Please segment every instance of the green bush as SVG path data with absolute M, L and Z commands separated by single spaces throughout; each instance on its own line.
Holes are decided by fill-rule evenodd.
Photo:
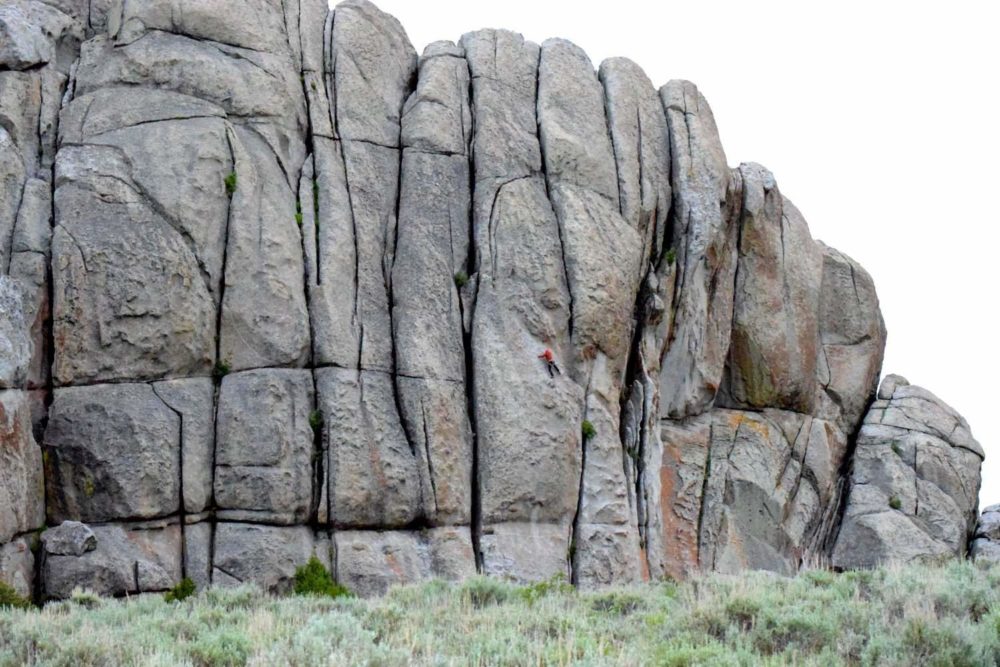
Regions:
M 216 362 L 212 374 L 214 379 L 220 380 L 228 374 L 230 373 L 231 369 L 230 365 L 226 362 L 221 360 Z
M 232 197 L 235 192 L 237 188 L 237 176 L 236 172 L 232 172 L 224 178 L 225 188 L 226 192 L 229 197 Z
M 322 427 L 324 423 L 324 418 L 322 410 L 313 410 L 310 414 L 309 418 L 309 422 L 310 426 L 314 432 L 318 432 Z
M 165 601 L 170 602 L 180 602 L 194 595 L 196 591 L 196 585 L 192 579 L 185 577 L 176 585 L 164 594 Z
M 461 288 L 468 284 L 469 280 L 468 274 L 464 271 L 458 271 L 454 276 L 454 281 L 457 287 Z
M 461 591 L 462 597 L 468 600 L 474 607 L 478 609 L 493 605 L 497 605 L 507 602 L 511 597 L 511 587 L 507 584 L 494 578 L 478 576 L 466 580 L 462 586 Z
M 892 496 L 889 501 L 889 506 L 894 510 L 900 510 L 902 506 L 902 502 L 898 496 Z
M 523 586 L 518 589 L 518 593 L 519 597 L 530 605 L 547 596 L 557 594 L 569 594 L 575 591 L 574 587 L 568 583 L 564 574 L 560 573 L 547 580 L 537 582 Z
M 676 250 L 672 248 L 667 250 L 665 254 L 665 259 L 668 265 L 671 266 L 676 262 Z
M 10 586 L 2 581 L 0 581 L 0 609 L 8 608 L 19 609 L 29 609 L 32 605 L 30 600 L 21 596 Z
M 588 440 L 594 437 L 597 433 L 596 429 L 592 423 L 588 420 L 584 420 L 581 425 L 581 430 L 584 440 Z
M 296 569 L 294 589 L 295 595 L 306 595 L 336 598 L 350 596 L 348 589 L 335 582 L 327 569 L 316 556 L 312 556 L 306 564 Z

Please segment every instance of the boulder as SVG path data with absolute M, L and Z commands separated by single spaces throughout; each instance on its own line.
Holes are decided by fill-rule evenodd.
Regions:
M 851 470 L 843 519 L 832 554 L 832 565 L 841 568 L 873 567 L 886 562 L 906 562 L 964 556 L 975 531 L 983 449 L 972 436 L 966 421 L 948 405 L 926 390 L 909 384 L 900 376 L 888 376 L 878 398 L 869 409 L 860 432 Z
M 979 519 L 970 549 L 969 555 L 973 560 L 1000 563 L 1000 505 L 993 505 L 984 509 Z
M 86 524 L 76 521 L 64 521 L 60 525 L 43 532 L 41 537 L 43 548 L 46 554 L 58 556 L 69 556 L 78 557 L 97 548 L 97 539 L 92 529 Z

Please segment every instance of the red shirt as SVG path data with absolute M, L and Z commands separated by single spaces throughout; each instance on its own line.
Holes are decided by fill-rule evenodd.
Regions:
M 550 349 L 546 348 L 544 352 L 538 356 L 543 359 L 547 362 L 553 362 L 553 354 Z

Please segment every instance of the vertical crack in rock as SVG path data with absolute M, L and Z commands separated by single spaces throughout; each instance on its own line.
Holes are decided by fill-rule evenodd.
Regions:
M 595 69 L 582 51 L 560 39 L 537 46 L 508 31 L 485 30 L 428 46 L 419 62 L 400 24 L 366 0 L 249 2 L 245 20 L 221 20 L 213 3 L 190 3 L 179 13 L 162 3 L 109 3 L 89 0 L 71 8 L 24 0 L 28 22 L 2 25 L 15 48 L 0 54 L 0 168 L 6 197 L 0 205 L 0 270 L 21 283 L 35 355 L 8 388 L 27 391 L 35 432 L 46 431 L 48 513 L 90 519 L 106 550 L 124 554 L 108 593 L 160 590 L 184 574 L 223 586 L 253 580 L 276 592 L 290 586 L 294 565 L 319 552 L 338 578 L 364 595 L 430 576 L 460 578 L 476 571 L 526 582 L 565 573 L 581 587 L 750 566 L 791 573 L 827 553 L 837 567 L 857 567 L 859 559 L 962 555 L 974 524 L 981 452 L 960 416 L 925 392 L 893 377 L 875 397 L 886 336 L 871 278 L 850 258 L 811 239 L 805 220 L 758 164 L 728 169 L 709 105 L 692 84 L 674 80 L 658 91 L 633 62 L 615 58 Z M 68 572 L 88 568 L 73 557 L 40 555 L 30 578 L 37 594 L 63 596 Z M 67 469 L 124 439 L 132 443 L 100 468 L 93 497 Z M 123 415 L 122 426 L 66 418 L 87 408 Z M 134 461 L 139 450 L 159 459 L 159 484 Z M 272 426 L 276 448 L 240 446 Z M 565 374 L 551 374 L 539 355 L 547 348 Z
M 148 384 L 153 392 L 163 405 L 177 416 L 178 420 L 177 469 L 179 495 L 177 507 L 180 537 L 181 570 L 184 577 L 188 576 L 185 542 L 186 526 L 186 516 L 184 482 L 184 452 L 185 448 L 184 433 L 184 416 L 182 412 L 174 408 L 160 393 L 157 389 L 155 383 Z M 136 580 L 136 590 L 140 590 L 138 584 L 138 574 Z
M 579 48 L 563 40 L 548 40 L 542 45 L 539 72 L 537 112 L 542 159 L 552 205 L 558 222 L 571 306 L 573 356 L 568 375 L 584 388 L 582 412 L 592 434 L 582 439 L 584 470 L 575 540 L 576 579 L 581 585 L 590 586 L 635 580 L 642 570 L 636 504 L 632 491 L 629 457 L 621 439 L 621 395 L 630 352 L 636 299 L 645 262 L 644 234 L 621 215 L 620 178 L 607 115 L 604 90 L 587 56 Z

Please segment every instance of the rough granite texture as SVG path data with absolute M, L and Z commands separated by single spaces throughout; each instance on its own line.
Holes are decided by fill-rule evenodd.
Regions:
M 110 596 L 164 590 L 186 575 L 201 587 L 254 582 L 277 593 L 290 590 L 296 568 L 315 555 L 349 588 L 365 596 L 429 577 L 457 580 L 478 572 L 527 582 L 561 574 L 582 587 L 754 568 L 792 574 L 804 564 L 830 561 L 839 568 L 943 557 L 1000 558 L 1000 510 L 976 514 L 983 450 L 954 409 L 895 375 L 879 381 L 886 335 L 872 279 L 851 257 L 812 239 L 805 219 L 762 165 L 729 167 L 709 103 L 690 81 L 655 86 L 634 62 L 616 57 L 596 65 L 574 44 L 558 38 L 535 44 L 510 31 L 484 29 L 415 51 L 400 23 L 366 0 L 280 0 L 212 1 L 7 0 L 0 8 L 0 578 L 24 594 L 63 599 L 78 585 Z

